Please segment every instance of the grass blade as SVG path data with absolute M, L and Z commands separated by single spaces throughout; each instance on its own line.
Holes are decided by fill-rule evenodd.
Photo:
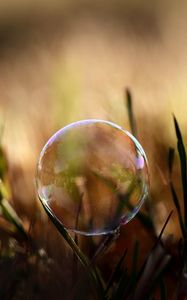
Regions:
M 126 268 L 123 273 L 121 277 L 118 285 L 117 288 L 112 296 L 111 300 L 115 300 L 124 299 L 124 294 L 126 290 L 128 283 L 128 275 L 127 268 Z
M 172 172 L 173 168 L 174 158 L 175 151 L 174 148 L 170 147 L 169 149 L 168 156 L 168 162 L 169 176 L 171 177 Z
M 15 226 L 16 229 L 21 235 L 25 240 L 28 240 L 29 238 L 25 230 L 24 229 L 23 225 L 20 219 L 14 210 L 6 199 L 2 199 L 0 203 L 0 208 L 1 206 L 2 213 L 5 219 Z
M 120 229 L 118 227 L 116 230 L 111 233 L 107 234 L 102 240 L 99 245 L 91 261 L 91 263 L 94 263 L 97 259 L 97 258 L 102 256 L 104 254 L 105 250 L 109 248 L 112 243 L 117 239 L 120 233 Z
M 177 121 L 174 115 L 174 122 L 177 139 L 177 143 L 178 151 L 180 159 L 181 175 L 183 192 L 184 210 L 184 221 L 186 227 L 187 225 L 187 164 L 186 153 L 183 141 L 181 132 Z
M 177 211 L 179 223 L 180 223 L 180 227 L 184 238 L 186 237 L 186 230 L 183 220 L 181 209 L 177 195 L 174 187 L 172 182 L 170 182 L 170 188 L 172 195 L 173 201 L 175 205 Z
M 4 152 L 1 146 L 0 147 L 0 179 L 4 179 L 5 176 L 7 172 L 8 167 L 7 160 L 5 156 Z
M 87 257 L 84 254 L 75 242 L 74 240 L 65 228 L 61 222 L 57 219 L 48 206 L 43 204 L 41 200 L 41 202 L 47 214 L 53 223 L 59 231 L 63 237 L 77 257 L 78 259 L 81 263 L 86 269 L 87 270 L 90 277 L 97 290 L 98 294 L 101 298 L 102 299 L 104 292 L 104 291 L 102 288 L 102 284 L 99 280 L 98 275 L 95 271 Z
M 126 98 L 126 103 L 128 114 L 129 121 L 132 134 L 136 137 L 137 137 L 137 129 L 135 120 L 134 116 L 133 107 L 132 100 L 132 96 L 130 91 L 127 87 L 125 90 Z
M 173 148 L 169 148 L 168 159 L 169 178 L 169 184 L 172 196 L 173 201 L 177 211 L 178 217 L 179 222 L 182 234 L 183 234 L 184 239 L 186 235 L 185 223 L 184 225 L 183 218 L 179 201 L 178 197 L 173 184 L 172 179 L 172 173 L 174 158 L 174 150 Z
M 118 274 L 119 274 L 123 263 L 127 253 L 127 249 L 126 248 L 123 254 L 119 260 L 109 280 L 105 291 L 105 294 L 107 294 L 110 288 L 112 288 L 113 285 L 117 278 Z
M 161 241 L 162 235 L 170 219 L 173 212 L 171 211 L 164 224 L 158 237 L 157 238 L 157 239 L 152 249 L 152 252 L 156 247 Z M 141 276 L 141 274 L 143 271 L 145 267 L 146 263 L 147 262 L 145 262 L 142 267 L 139 273 L 139 276 Z M 149 256 L 147 259 L 148 261 Z M 151 255 L 151 252 L 150 253 Z
M 170 219 L 172 214 L 173 214 L 173 211 L 171 211 L 166 220 L 163 226 L 159 235 L 157 239 L 156 244 L 160 242 L 164 231 Z
M 0 207 L 3 217 L 9 222 L 16 228 L 17 232 L 19 232 L 24 239 L 28 241 L 29 237 L 24 228 L 21 220 L 13 208 L 5 197 L 6 196 L 8 195 L 6 188 L 3 182 L 1 180 L 0 183 Z
M 77 278 L 78 270 L 78 262 L 77 257 L 74 251 L 73 253 L 73 258 L 72 275 L 72 282 L 73 284 L 76 278 Z M 79 216 L 81 211 L 82 205 L 82 198 L 81 196 L 81 201 L 79 203 L 76 216 L 75 226 L 76 230 L 78 229 L 79 221 Z M 74 239 L 74 240 L 78 247 L 79 246 L 78 241 L 78 236 L 76 232 Z
M 74 240 L 65 228 L 61 222 L 57 220 L 57 219 L 48 206 L 46 206 L 41 202 L 47 214 L 53 223 L 59 231 L 65 240 L 71 248 L 76 255 L 79 260 L 82 264 L 82 265 L 86 267 L 89 265 L 88 260 L 77 245 Z
M 164 230 L 167 225 L 172 214 L 172 211 L 167 218 L 157 239 L 153 247 L 146 260 L 141 268 L 137 277 L 137 283 L 136 288 L 134 292 L 133 298 L 134 300 L 138 299 L 139 300 L 150 299 L 149 297 L 157 284 L 161 279 L 170 259 L 170 257 L 166 252 L 162 244 L 161 240 Z
M 137 127 L 134 115 L 133 106 L 133 102 L 131 92 L 127 87 L 125 90 L 125 96 L 126 104 L 128 115 L 129 122 L 132 134 L 137 138 Z M 141 222 L 147 229 L 152 231 L 153 233 L 155 232 L 154 229 L 153 223 L 151 219 L 143 213 L 139 212 L 137 215 Z

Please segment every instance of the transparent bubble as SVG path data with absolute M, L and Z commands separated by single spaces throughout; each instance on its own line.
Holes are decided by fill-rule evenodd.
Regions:
M 39 198 L 45 207 L 69 230 L 86 235 L 95 235 L 111 233 L 122 225 L 130 221 L 136 214 L 144 201 L 148 191 L 148 175 L 147 160 L 144 151 L 138 141 L 128 132 L 124 130 L 116 124 L 106 121 L 91 119 L 73 123 L 61 129 L 51 137 L 41 152 L 39 159 L 37 171 L 37 186 Z

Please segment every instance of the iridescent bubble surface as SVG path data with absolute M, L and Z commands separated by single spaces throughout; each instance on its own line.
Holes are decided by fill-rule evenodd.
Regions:
M 107 121 L 91 119 L 73 123 L 61 129 L 51 137 L 41 152 L 39 159 L 37 170 L 37 186 L 39 198 L 45 207 L 69 230 L 86 235 L 96 235 L 110 233 L 114 231 L 120 226 L 130 221 L 136 214 L 144 201 L 148 191 L 148 170 L 146 157 L 144 151 L 139 143 L 131 134 L 115 124 Z

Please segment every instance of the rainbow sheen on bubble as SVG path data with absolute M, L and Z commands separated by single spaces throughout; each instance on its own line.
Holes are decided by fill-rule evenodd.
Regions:
M 148 169 L 146 156 L 143 149 L 139 143 L 131 134 L 112 122 L 92 119 L 73 123 L 61 129 L 51 137 L 41 152 L 39 159 L 37 171 L 37 187 L 39 197 L 42 203 L 68 230 L 85 235 L 97 235 L 111 233 L 122 225 L 127 223 L 137 214 L 147 195 L 148 191 Z

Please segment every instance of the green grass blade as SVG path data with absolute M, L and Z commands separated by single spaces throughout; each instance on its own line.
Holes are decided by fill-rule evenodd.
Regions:
M 186 153 L 185 149 L 181 132 L 177 121 L 174 115 L 174 122 L 177 139 L 177 143 L 178 151 L 180 159 L 181 174 L 182 182 L 183 193 L 184 209 L 184 221 L 186 227 L 187 225 L 187 164 Z
M 159 235 L 157 239 L 156 244 L 160 242 L 162 238 L 162 236 L 167 225 L 173 213 L 173 211 L 171 211 L 168 216 L 163 226 Z
M 130 91 L 127 87 L 125 91 L 126 97 L 126 103 L 128 115 L 131 131 L 134 136 L 137 137 L 137 131 L 136 122 L 134 117 L 133 106 L 132 96 Z
M 137 128 L 136 121 L 134 115 L 133 106 L 133 102 L 131 92 L 127 87 L 125 90 L 125 96 L 126 104 L 128 115 L 129 122 L 132 134 L 136 137 L 137 137 Z M 152 220 L 147 216 L 144 214 L 140 212 L 137 215 L 141 222 L 144 226 L 145 227 L 150 230 L 154 232 L 154 228 Z
M 179 222 L 182 234 L 185 239 L 186 234 L 185 223 L 184 225 L 182 213 L 179 200 L 173 184 L 172 179 L 172 172 L 174 160 L 174 150 L 173 148 L 169 148 L 168 159 L 169 178 L 169 184 L 172 196 L 173 201 L 177 211 L 178 217 Z
M 171 178 L 172 170 L 173 170 L 174 158 L 175 151 L 174 148 L 170 147 L 169 149 L 168 156 L 168 164 L 169 174 Z
M 3 215 L 5 219 L 15 226 L 16 229 L 21 235 L 25 240 L 28 240 L 29 238 L 25 230 L 24 229 L 22 222 L 14 210 L 6 199 L 2 199 L 0 203 L 1 210 Z
M 5 176 L 7 172 L 8 167 L 7 164 L 7 160 L 4 154 L 4 152 L 1 146 L 0 147 L 0 179 L 4 179 Z
M 10 204 L 8 200 L 9 194 L 3 180 L 6 175 L 8 167 L 7 166 L 7 160 L 2 147 L 0 146 L 0 208 L 3 216 L 10 224 L 14 225 L 14 229 L 15 227 L 17 231 L 25 240 L 28 240 L 29 239 L 28 235 L 25 230 L 22 223 L 21 219 L 19 217 L 16 212 Z M 2 132 L 0 135 L 0 140 L 2 136 Z M 1 140 L 0 142 L 1 144 Z
M 6 198 L 4 197 L 8 195 L 8 193 L 5 186 L 3 182 L 1 180 L 0 185 L 0 207 L 3 217 L 11 224 L 16 228 L 17 232 L 19 232 L 24 239 L 27 240 L 29 239 L 28 235 L 25 230 L 24 228 L 21 220 L 13 208 L 10 204 L 8 200 L 4 199 Z
M 84 254 L 75 242 L 74 240 L 65 228 L 61 222 L 57 219 L 48 206 L 46 206 L 41 202 L 47 214 L 53 223 L 60 233 L 77 257 L 78 259 L 81 263 L 86 269 L 92 281 L 92 282 L 96 288 L 99 296 L 102 298 L 104 294 L 104 290 L 102 288 L 102 284 L 103 283 L 99 282 L 98 275 L 95 271 L 93 266 L 91 264 L 87 257 Z
M 58 220 L 57 219 L 48 206 L 46 206 L 41 202 L 47 214 L 51 220 L 63 237 L 68 244 L 76 255 L 80 262 L 86 267 L 88 267 L 89 263 L 87 258 L 82 252 L 75 242 L 74 240 L 65 228 L 62 223 Z
M 173 201 L 175 205 L 177 211 L 179 223 L 180 223 L 180 227 L 184 238 L 186 237 L 186 230 L 183 220 L 181 209 L 177 195 L 174 187 L 172 182 L 170 182 L 170 188 L 172 195 Z

